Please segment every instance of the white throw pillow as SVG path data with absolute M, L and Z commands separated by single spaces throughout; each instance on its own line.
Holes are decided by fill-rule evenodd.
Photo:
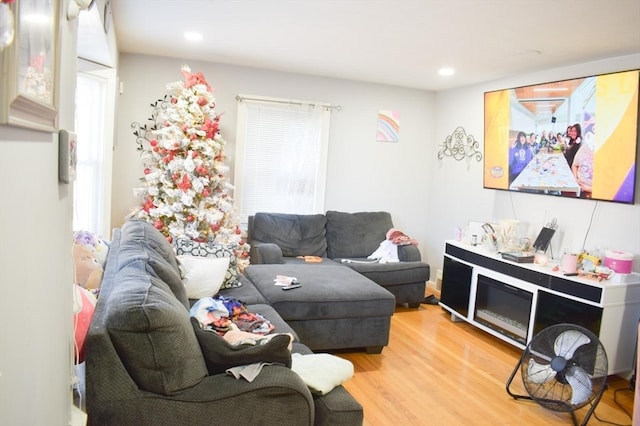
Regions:
M 184 255 L 177 256 L 183 271 L 183 279 L 185 286 L 188 299 L 200 299 L 206 297 L 211 297 L 217 294 L 225 278 L 225 274 L 229 266 L 230 258 L 224 258 L 204 257 Z

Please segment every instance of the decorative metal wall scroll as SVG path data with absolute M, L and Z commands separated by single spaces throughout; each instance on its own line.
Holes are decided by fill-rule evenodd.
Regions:
M 475 140 L 472 135 L 467 135 L 463 127 L 459 126 L 454 130 L 452 134 L 447 136 L 445 140 L 441 145 L 441 149 L 438 153 L 438 159 L 442 159 L 446 156 L 453 157 L 454 159 L 459 161 L 465 158 L 469 159 L 475 157 L 476 161 L 482 161 L 482 153 L 478 150 L 479 146 L 479 142 Z

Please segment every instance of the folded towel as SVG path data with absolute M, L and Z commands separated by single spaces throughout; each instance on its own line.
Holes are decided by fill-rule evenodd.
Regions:
M 274 363 L 266 363 L 262 362 L 233 367 L 226 370 L 227 373 L 233 375 L 237 379 L 243 378 L 249 382 L 252 382 L 258 375 L 261 371 L 264 366 L 268 365 L 272 365 Z

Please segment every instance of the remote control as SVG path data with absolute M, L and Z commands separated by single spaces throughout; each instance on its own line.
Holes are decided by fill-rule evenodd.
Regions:
M 289 290 L 301 287 L 301 284 L 294 284 L 290 285 L 281 287 L 283 291 L 284 290 Z

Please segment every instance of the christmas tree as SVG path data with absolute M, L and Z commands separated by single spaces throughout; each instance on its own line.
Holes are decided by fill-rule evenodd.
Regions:
M 238 217 L 234 211 L 233 201 L 230 192 L 233 188 L 224 175 L 230 170 L 225 164 L 224 147 L 226 143 L 219 131 L 220 115 L 216 114 L 214 92 L 200 72 L 194 74 L 186 64 L 181 71 L 185 80 L 167 84 L 167 95 L 150 105 L 154 109 L 147 125 L 132 124 L 144 166 L 144 176 L 140 179 L 142 186 L 133 192 L 141 198 L 141 205 L 128 216 L 149 221 L 172 242 L 177 238 L 187 237 L 197 241 L 205 241 L 232 246 L 236 255 L 238 265 L 242 271 L 249 261 L 249 246 L 242 238 Z

